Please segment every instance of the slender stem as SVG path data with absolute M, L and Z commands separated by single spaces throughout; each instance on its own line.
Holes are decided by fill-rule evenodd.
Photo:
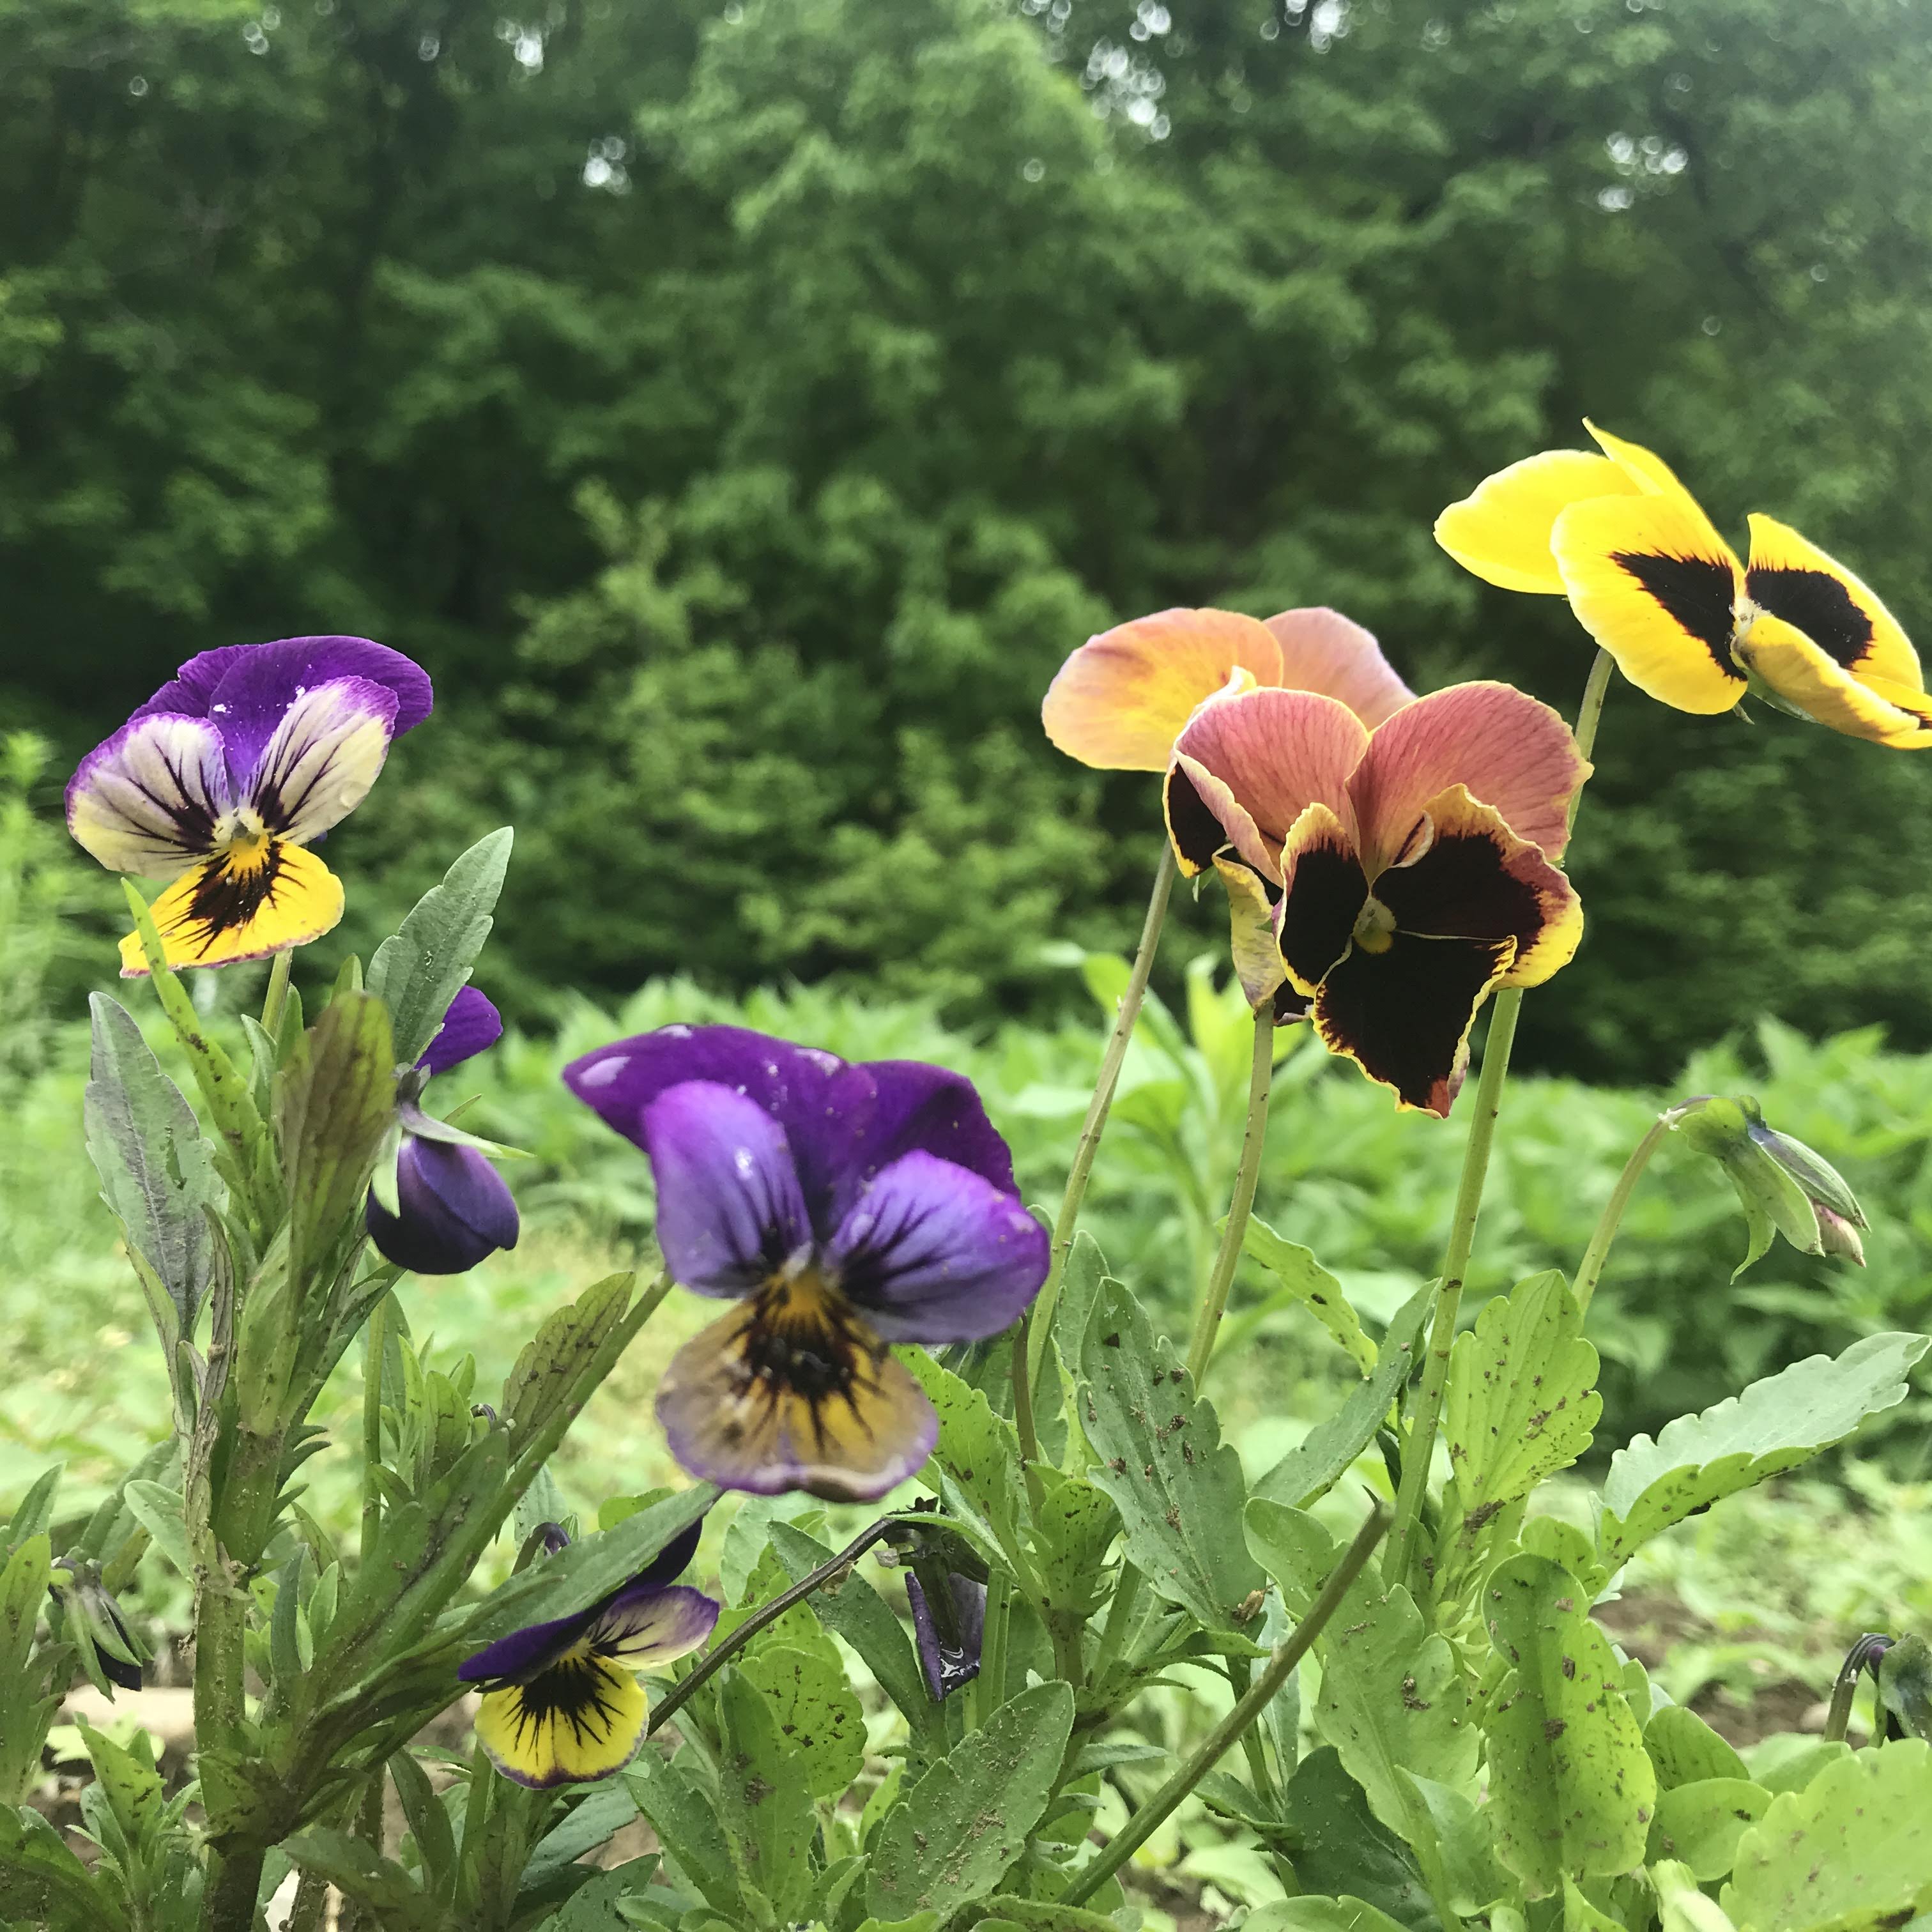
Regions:
M 840 1552 L 752 1613 L 704 1655 L 694 1670 L 673 1688 L 651 1712 L 647 1732 L 657 1730 L 752 1637 L 827 1582 L 839 1576 L 896 1526 L 896 1519 L 886 1516 L 872 1524 Z
M 1671 1109 L 1658 1117 L 1628 1160 L 1600 1216 L 1575 1277 L 1573 1291 L 1580 1310 L 1586 1310 L 1629 1202 L 1653 1153 L 1680 1116 L 1680 1110 Z
M 1592 755 L 1614 662 L 1608 652 L 1599 650 L 1588 674 L 1574 734 L 1580 754 L 1588 760 Z M 1582 791 L 1580 787 L 1570 799 L 1568 812 L 1569 823 L 1573 830 Z
M 1043 1513 L 1045 1504 L 1044 1486 L 1037 1467 L 1041 1460 L 1033 1398 L 1029 1312 L 1022 1310 L 1012 1332 L 1010 1357 L 1015 1407 L 1015 1420 L 1023 1474 L 1034 1517 L 1036 1521 Z
M 1172 1813 L 1233 1743 L 1260 1717 L 1333 1616 L 1372 1554 L 1389 1522 L 1388 1511 L 1378 1502 L 1306 1615 L 1287 1640 L 1274 1650 L 1267 1666 L 1219 1725 L 1115 1835 L 1096 1859 L 1082 1870 L 1059 1901 L 1066 1906 L 1080 1904 L 1092 1896 Z
M 1244 1142 L 1232 1198 L 1218 1252 L 1193 1324 L 1188 1358 L 1189 1376 L 1198 1390 L 1208 1367 L 1241 1252 L 1254 1199 L 1265 1133 L 1273 1068 L 1274 1018 L 1271 1001 L 1264 1001 L 1254 1014 L 1253 1044 Z
M 318 1874 L 305 1871 L 301 1875 L 287 1922 L 287 1932 L 321 1932 L 327 1902 L 328 1882 Z
M 1029 1350 L 1029 1372 L 1037 1376 L 1050 1333 L 1054 1310 L 1082 1205 L 1123 1064 L 1144 996 L 1175 874 L 1175 860 L 1171 844 L 1164 842 L 1138 944 L 1080 1136 L 1053 1234 L 1048 1276 L 1036 1302 Z
M 1244 1732 L 1240 1740 L 1249 1769 L 1250 1786 L 1265 1805 L 1279 1809 L 1273 1777 L 1268 1766 L 1260 1731 L 1252 1726 Z M 1231 1690 L 1238 1700 L 1245 1692 L 1252 1680 L 1252 1660 L 1229 1657 L 1222 1660 Z
M 274 954 L 261 1018 L 262 1028 L 272 1042 L 277 1040 L 286 1006 L 291 972 L 292 950 L 285 949 Z
M 989 1579 L 982 1644 L 980 1673 L 971 1688 L 982 1694 L 977 1708 L 987 1714 L 998 1708 L 1005 1697 L 1011 1610 L 1014 1588 L 1012 1577 L 996 1567 Z
M 363 1424 L 364 1464 L 362 1501 L 361 1554 L 364 1563 L 371 1561 L 380 1531 L 382 1492 L 378 1475 L 382 1466 L 381 1420 L 389 1295 L 386 1293 L 375 1303 L 366 1328 Z
M 1383 1574 L 1392 1586 L 1406 1582 L 1410 1549 L 1424 1498 L 1460 1310 L 1522 994 L 1519 988 L 1504 988 L 1496 998 L 1474 1102 L 1442 1276 L 1438 1286 L 1430 1329 L 1430 1343 L 1412 1427 L 1403 1450 L 1394 1527 Z
M 1096 1682 L 1100 1681 L 1124 1651 L 1131 1633 L 1144 1580 L 1142 1570 L 1124 1558 L 1121 1575 L 1104 1625 L 1092 1673 Z

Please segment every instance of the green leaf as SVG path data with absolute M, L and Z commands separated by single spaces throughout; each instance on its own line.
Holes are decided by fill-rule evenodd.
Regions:
M 1312 1752 L 1298 1765 L 1285 1796 L 1284 1814 L 1294 1820 L 1301 1840 L 1292 1860 L 1297 1880 L 1312 1894 L 1360 1898 L 1412 1932 L 1441 1932 L 1441 1924 L 1420 1869 L 1408 1846 L 1374 1818 L 1365 1793 L 1346 1771 L 1335 1749 L 1324 1746 Z
M 315 1267 L 359 1219 L 376 1154 L 393 1120 L 396 1090 L 396 1060 L 388 1015 L 380 1000 L 368 994 L 349 994 L 334 999 L 296 1046 L 277 1081 L 276 1127 L 288 1174 L 290 1279 L 301 1288 L 304 1270 Z
M 315 1828 L 285 1840 L 281 1848 L 298 1868 L 325 1879 L 350 1900 L 366 1909 L 386 1932 L 436 1932 L 446 1924 L 446 1916 L 404 1868 L 380 1856 L 369 1844 L 338 1831 Z
M 1306 1896 L 1264 1904 L 1250 1912 L 1243 1922 L 1243 1932 L 1400 1932 L 1400 1922 L 1358 1898 Z
M 1103 1598 L 1103 1562 L 1121 1525 L 1113 1499 L 1090 1482 L 1049 1468 L 1040 1470 L 1042 1495 L 1039 1519 L 1030 1528 L 1027 1550 L 1042 1592 L 1040 1608 L 1048 1616 L 1066 1616 L 1082 1623 L 1099 1608 Z
M 1932 1649 L 1922 1636 L 1912 1634 L 1892 1646 L 1880 1660 L 1878 1678 L 1879 1695 L 1884 1709 L 1902 1725 L 1910 1736 L 1932 1741 Z
M 574 1301 L 550 1312 L 520 1352 L 503 1385 L 500 1412 L 520 1442 L 530 1441 L 551 1420 L 626 1312 L 636 1276 L 626 1270 L 604 1278 L 583 1291 Z
M 184 1499 L 180 1492 L 152 1480 L 130 1480 L 122 1492 L 129 1509 L 148 1533 L 155 1547 L 185 1580 L 194 1582 L 196 1567 L 184 1520 Z
M 727 1672 L 719 1698 L 724 1741 L 718 1762 L 718 1811 L 742 1886 L 755 1889 L 770 1904 L 781 1924 L 800 1916 L 812 1876 L 808 1855 L 817 1822 L 801 1756 L 781 1732 L 776 1714 L 760 1690 L 736 1668 Z
M 65 1464 L 58 1462 L 44 1470 L 26 1491 L 0 1538 L 0 1550 L 10 1550 L 50 1528 L 53 1516 L 53 1500 Z
M 448 1810 L 421 1763 L 410 1750 L 396 1751 L 388 1760 L 388 1773 L 408 1823 L 424 1880 L 431 1889 L 440 1892 L 454 1885 L 457 1856 L 454 1832 Z
M 1222 1442 L 1212 1406 L 1193 1396 L 1188 1378 L 1164 1337 L 1156 1346 L 1147 1316 L 1136 1298 L 1116 1282 L 1104 1283 L 1082 1348 L 1080 1420 L 1099 1461 L 1088 1472 L 1092 1480 L 1114 1498 L 1126 1530 L 1129 1556 L 1158 1594 L 1183 1604 L 1210 1630 L 1236 1628 L 1250 1598 L 1264 1581 L 1243 1534 L 1244 1479 L 1236 1451 Z
M 68 1846 L 61 1835 L 38 1812 L 23 1807 L 18 1810 L 0 1803 L 0 1922 L 11 1922 L 21 1927 L 45 1928 L 46 1932 L 127 1932 L 127 1918 L 122 1907 Z
M 194 1110 L 162 1068 L 132 1017 L 116 1001 L 97 993 L 89 999 L 92 1028 L 89 1078 L 82 1100 L 88 1149 L 102 1183 L 103 1196 L 122 1227 L 128 1246 L 146 1261 L 166 1294 L 169 1309 L 154 1311 L 164 1348 L 171 1354 L 178 1339 L 190 1336 L 212 1274 L 212 1235 L 207 1209 L 220 1205 L 226 1195 Z
M 1002 1924 L 1022 1928 L 1038 1928 L 1038 1932 L 1120 1932 L 1119 1922 L 1091 1910 L 1048 1901 L 1030 1900 L 1011 1894 L 999 1894 L 986 1902 L 990 1917 L 980 1921 L 980 1932 Z
M 1655 1776 L 1621 1686 L 1621 1672 L 1607 1639 L 1588 1618 L 1587 1601 L 1568 1573 L 1541 1557 L 1520 1554 L 1496 1568 L 1484 1589 L 1484 1610 L 1498 1654 L 1510 1668 L 1494 1694 L 1485 1724 L 1496 1853 L 1534 1900 L 1560 1890 L 1564 1878 L 1610 1876 L 1630 1870 L 1641 1862 L 1656 1795 Z
M 1672 1858 L 1687 1864 L 1700 1882 L 1718 1880 L 1730 1872 L 1742 1833 L 1762 1816 L 1772 1801 L 1771 1792 L 1746 1779 L 1719 1777 L 1681 1784 L 1660 1792 L 1651 1824 L 1646 1860 Z
M 952 1374 L 920 1348 L 899 1350 L 899 1358 L 923 1388 L 938 1416 L 939 1431 L 932 1456 L 944 1478 L 939 1486 L 949 1508 L 988 1545 L 987 1553 L 1016 1561 L 1019 1547 L 1016 1510 L 1024 1492 L 1017 1432 L 1013 1424 L 994 1413 L 986 1394 Z
M 652 1826 L 667 1855 L 712 1906 L 734 1918 L 745 1912 L 730 1847 L 719 1820 L 718 1807 L 694 1784 L 680 1765 L 662 1760 L 648 1744 L 622 1774 L 639 1809 Z
M 1251 1217 L 1243 1240 L 1245 1252 L 1274 1277 L 1280 1287 L 1274 1301 L 1280 1305 L 1294 1304 L 1306 1306 L 1351 1358 L 1363 1377 L 1371 1375 L 1378 1359 L 1378 1351 L 1364 1332 L 1357 1315 L 1336 1278 L 1319 1264 L 1310 1250 L 1287 1240 L 1258 1217 Z
M 45 1602 L 52 1566 L 50 1538 L 44 1532 L 25 1538 L 0 1569 L 0 1828 L 9 1815 L 5 1807 L 14 1799 L 24 1799 L 40 1780 L 42 1743 L 59 1700 L 57 1688 L 49 1685 L 45 1664 L 32 1666 L 36 1627 Z
M 620 1778 L 591 1787 L 566 1816 L 538 1842 L 524 1868 L 520 1891 L 526 1894 L 546 1884 L 560 1870 L 604 1844 L 638 1816 L 639 1808 L 634 1792 Z
M 1720 1894 L 1719 1904 L 1733 1921 L 1756 1932 L 1852 1932 L 1899 1924 L 1932 1901 L 1932 1745 L 1912 1738 L 1858 1754 L 1831 1765 L 1804 1791 L 1778 1796 L 1738 1844 L 1732 1878 Z
M 1545 1478 L 1574 1462 L 1588 1447 L 1602 1405 L 1594 1388 L 1598 1353 L 1581 1336 L 1582 1316 L 1560 1273 L 1551 1270 L 1529 1277 L 1484 1306 L 1474 1326 L 1454 1342 L 1442 1426 L 1452 1474 L 1443 1506 L 1438 1566 L 1443 1594 L 1454 1598 L 1460 1580 L 1476 1566 L 1489 1543 L 1484 1531 L 1508 1504 L 1526 1498 Z
M 764 1696 L 781 1734 L 796 1754 L 806 1787 L 814 1798 L 833 1800 L 842 1796 L 859 1776 L 865 1757 L 866 1733 L 862 1709 L 835 1652 L 826 1654 L 790 1645 L 758 1648 L 739 1664 L 740 1673 Z
M 1020 1856 L 1049 1801 L 1072 1723 L 1075 1699 L 1069 1685 L 1056 1682 L 1040 1684 L 1006 1702 L 918 1780 L 883 1822 L 874 1849 L 867 1893 L 867 1909 L 879 1918 L 904 1918 L 926 1908 L 946 1915 L 992 1892 L 1008 1866 Z
M 1338 1413 L 1317 1426 L 1256 1484 L 1253 1495 L 1293 1508 L 1306 1508 L 1335 1484 L 1373 1440 L 1414 1364 L 1416 1340 L 1433 1296 L 1433 1286 L 1424 1286 L 1391 1318 L 1376 1358 L 1374 1370 L 1368 1380 L 1352 1389 Z
M 456 859 L 440 885 L 430 890 L 405 918 L 398 933 L 380 944 L 370 963 L 368 991 L 385 1001 L 389 1010 L 397 1059 L 412 1066 L 439 1031 L 451 1001 L 470 977 L 472 968 L 492 928 L 494 910 L 502 889 L 514 836 L 506 826 L 484 837 Z
M 818 1622 L 851 1646 L 916 1732 L 928 1731 L 937 1723 L 937 1714 L 905 1628 L 877 1591 L 854 1568 L 818 1590 L 808 1601 Z M 790 1522 L 774 1520 L 770 1526 L 771 1544 L 794 1582 L 797 1582 L 836 1552 Z
M 1907 1392 L 1906 1373 L 1932 1345 L 1932 1338 L 1900 1332 L 1866 1336 L 1835 1359 L 1812 1356 L 1697 1414 L 1667 1424 L 1655 1440 L 1641 1435 L 1612 1458 L 1605 1487 L 1598 1546 L 1607 1567 L 1614 1571 L 1650 1538 L 1713 1502 L 1802 1463 L 1850 1436 L 1866 1418 L 1898 1404 Z
M 1744 1780 L 1748 1776 L 1744 1761 L 1734 1748 L 1702 1718 L 1684 1706 L 1672 1704 L 1664 1706 L 1651 1716 L 1644 1730 L 1644 1744 L 1655 1769 L 1660 1792 L 1688 1784 L 1715 1779 Z

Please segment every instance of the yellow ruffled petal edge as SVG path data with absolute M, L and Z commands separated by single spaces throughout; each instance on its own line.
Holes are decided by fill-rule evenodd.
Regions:
M 1781 700 L 1814 722 L 1839 732 L 1898 749 L 1932 749 L 1932 695 L 1883 679 L 1860 680 L 1847 671 L 1804 633 L 1775 616 L 1761 614 L 1751 622 L 1737 647 L 1738 656 L 1756 678 Z
M 172 884 L 151 908 L 168 968 L 215 967 L 256 959 L 311 941 L 332 930 L 342 917 L 345 897 L 341 884 L 321 861 L 303 848 L 266 837 L 243 842 L 202 862 Z M 139 934 L 124 937 L 120 944 L 122 977 L 145 976 L 149 969 Z
M 1688 499 L 1690 494 L 1667 464 L 1647 448 L 1609 434 L 1586 417 L 1583 427 L 1640 493 L 1682 496 Z

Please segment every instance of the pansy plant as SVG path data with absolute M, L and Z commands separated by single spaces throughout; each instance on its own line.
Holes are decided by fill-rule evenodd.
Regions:
M 657 1409 L 674 1453 L 686 1468 L 726 1486 L 770 1494 L 800 1488 L 832 1498 L 874 1498 L 914 1474 L 930 1453 L 938 1426 L 931 1403 L 889 1345 L 980 1340 L 1004 1330 L 1031 1304 L 1047 1274 L 1048 1238 L 1018 1198 L 1009 1150 L 963 1077 L 919 1062 L 859 1064 L 736 1028 L 674 1026 L 616 1042 L 572 1062 L 563 1075 L 572 1090 L 650 1158 L 657 1188 L 657 1234 L 668 1269 L 686 1288 L 739 1304 L 678 1352 L 661 1382 Z
M 1604 453 L 1545 452 L 1496 473 L 1438 517 L 1435 532 L 1444 549 L 1475 574 L 1504 589 L 1567 596 L 1578 620 L 1635 686 L 1664 703 L 1688 712 L 1723 713 L 1754 691 L 1779 708 L 1848 734 L 1907 749 L 1932 747 L 1932 706 L 1917 655 L 1902 628 L 1875 593 L 1852 572 L 1785 524 L 1763 514 L 1750 514 L 1749 559 L 1741 561 L 1690 493 L 1658 456 L 1585 423 Z
M 110 871 L 172 881 L 152 908 L 170 967 L 214 967 L 259 958 L 314 940 L 336 926 L 344 906 L 341 883 L 308 848 L 359 805 L 381 770 L 391 741 L 429 716 L 433 692 L 427 674 L 403 654 L 364 638 L 323 635 L 220 647 L 194 656 L 116 732 L 82 759 L 66 790 L 67 820 L 74 838 Z M 122 974 L 136 977 L 148 970 L 137 934 L 122 941 Z

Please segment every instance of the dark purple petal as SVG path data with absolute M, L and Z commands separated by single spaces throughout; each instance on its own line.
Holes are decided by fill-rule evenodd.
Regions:
M 586 1634 L 592 1651 L 604 1658 L 623 1659 L 634 1669 L 668 1664 L 698 1648 L 710 1635 L 723 1607 L 718 1600 L 690 1586 L 656 1585 L 639 1580 L 606 1600 Z
M 631 1586 L 644 1585 L 659 1586 L 670 1583 L 686 1569 L 697 1553 L 704 1520 L 701 1518 L 674 1538 L 644 1569 L 639 1572 Z
M 456 993 L 446 1012 L 442 1024 L 416 1064 L 430 1076 L 443 1072 L 490 1047 L 502 1036 L 502 1024 L 499 1012 L 487 996 L 472 985 L 466 985 Z
M 930 1602 L 917 1576 L 908 1572 L 905 1581 L 922 1672 L 932 1698 L 938 1702 L 977 1676 L 980 1672 L 987 1587 L 955 1571 L 946 1574 L 959 1641 L 956 1644 L 942 1640 Z
M 391 1215 L 371 1193 L 366 1204 L 365 1219 L 373 1242 L 387 1260 L 419 1274 L 451 1274 L 474 1266 L 492 1252 L 514 1247 L 519 1233 L 518 1214 L 510 1190 L 486 1157 L 474 1149 L 410 1136 L 404 1138 L 398 1167 L 398 1214 Z
M 1030 1305 L 1045 1280 L 1050 1258 L 1050 1237 L 1013 1196 L 994 1187 L 982 1177 L 925 1152 L 914 1152 L 887 1167 L 861 1197 L 828 1246 L 825 1258 L 842 1291 L 886 1341 L 943 1342 L 981 1340 L 1005 1329 Z
M 345 676 L 363 678 L 393 690 L 398 701 L 393 732 L 399 736 L 424 720 L 431 710 L 434 690 L 427 674 L 404 655 L 368 639 L 329 635 L 296 638 L 262 644 L 226 646 L 199 654 L 180 667 L 178 675 L 133 715 L 168 712 L 209 717 L 220 727 L 227 745 L 230 766 L 238 784 L 244 782 L 288 707 L 304 690 Z
M 667 1264 L 677 1281 L 702 1294 L 728 1297 L 747 1293 L 778 1273 L 788 1257 L 810 1243 L 811 1234 L 784 1132 L 770 1114 L 745 1096 L 708 1082 L 692 1081 L 660 1093 L 645 1111 L 640 1138 L 657 1184 L 656 1237 Z
M 957 1074 L 914 1061 L 849 1064 L 832 1054 L 734 1027 L 676 1025 L 620 1041 L 583 1057 L 564 1070 L 566 1084 L 616 1131 L 641 1145 L 644 1110 L 668 1088 L 692 1080 L 714 1082 L 749 1097 L 784 1129 L 814 1232 L 823 1240 L 836 1229 L 867 1183 L 904 1154 L 922 1150 L 965 1168 L 1006 1193 L 1014 1192 L 1010 1151 L 990 1123 L 970 1083 Z
M 496 1640 L 459 1666 L 457 1674 L 461 1681 L 471 1683 L 526 1682 L 550 1666 L 574 1646 L 604 1610 L 602 1604 L 563 1618 L 529 1626 Z

